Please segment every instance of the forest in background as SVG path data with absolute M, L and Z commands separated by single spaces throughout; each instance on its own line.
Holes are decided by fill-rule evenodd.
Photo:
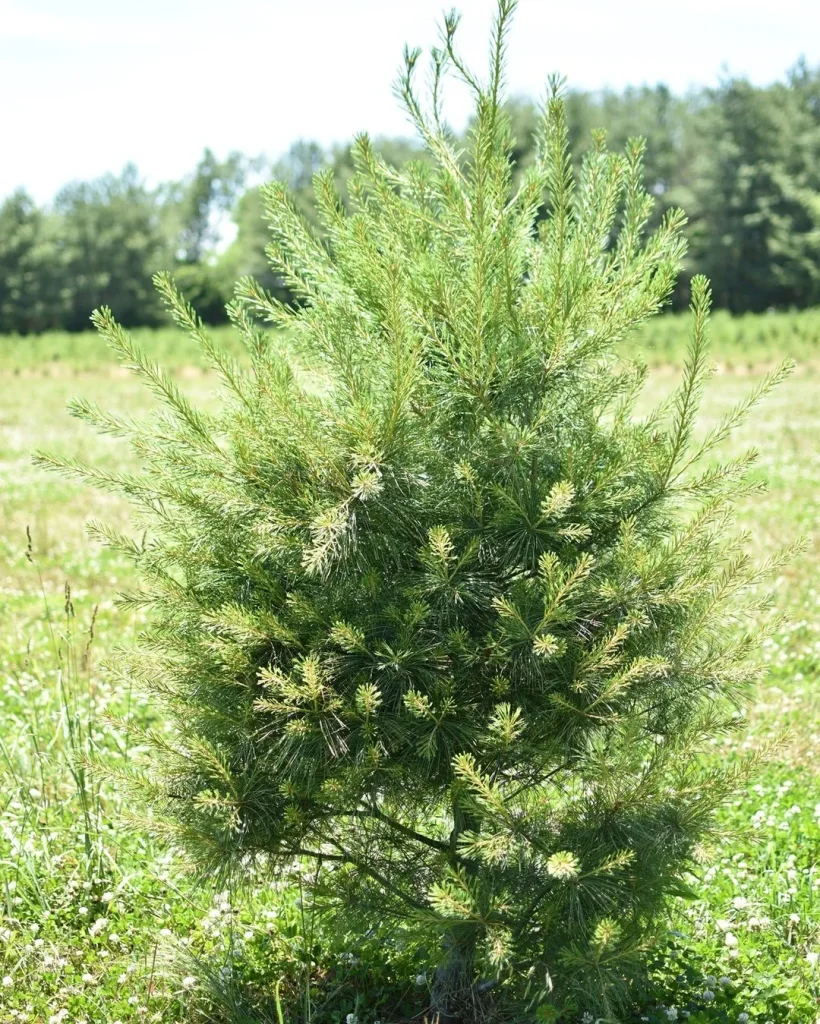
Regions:
M 232 152 L 222 161 L 207 149 L 191 175 L 149 189 L 134 165 L 94 181 L 69 183 L 48 206 L 40 207 L 22 190 L 0 204 L 0 333 L 25 334 L 55 329 L 85 331 L 92 308 L 110 304 L 126 326 L 150 326 L 167 322 L 150 280 L 155 270 L 172 269 L 180 286 L 207 322 L 221 323 L 237 277 L 252 274 L 268 289 L 288 300 L 283 284 L 272 275 L 265 258 L 266 228 L 255 183 L 274 177 L 287 181 L 301 210 L 321 234 L 312 205 L 311 179 L 317 170 L 332 165 L 343 195 L 353 167 L 349 146 L 326 150 L 314 142 L 301 140 L 276 162 Z M 631 135 L 647 137 L 646 180 L 657 201 L 652 220 L 657 222 L 668 208 L 681 205 L 689 215 L 687 266 L 672 305 L 680 308 L 688 299 L 687 278 L 697 271 L 711 277 L 716 307 L 735 313 L 820 306 L 820 70 L 800 62 L 779 82 L 759 88 L 744 80 L 727 78 L 717 87 L 677 96 L 664 86 L 629 88 L 622 92 L 571 92 L 568 96 L 572 150 L 580 159 L 591 144 L 593 129 L 605 129 L 610 147 L 618 150 Z M 521 98 L 510 103 L 519 173 L 532 161 L 539 116 L 536 104 Z M 387 162 L 397 165 L 425 156 L 410 139 L 382 139 L 377 145 Z M 228 217 L 235 223 L 235 236 L 227 247 L 223 241 Z

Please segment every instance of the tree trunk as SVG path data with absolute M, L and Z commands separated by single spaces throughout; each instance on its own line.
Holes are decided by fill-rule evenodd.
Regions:
M 443 959 L 436 971 L 432 994 L 432 1010 L 439 1024 L 467 1024 L 469 1011 L 474 1000 L 473 981 L 476 940 L 475 928 L 468 926 L 452 928 L 443 941 Z
M 476 995 L 473 987 L 477 934 L 475 924 L 453 925 L 445 935 L 442 944 L 442 959 L 434 977 L 432 1010 L 439 1024 L 467 1024 L 474 1016 L 473 1012 Z M 479 831 L 481 822 L 477 817 L 467 814 L 455 798 L 452 805 L 453 825 L 450 840 L 452 850 L 455 855 L 460 835 L 465 831 Z M 475 865 L 467 866 L 467 874 L 473 874 Z M 457 866 L 454 858 L 453 867 Z

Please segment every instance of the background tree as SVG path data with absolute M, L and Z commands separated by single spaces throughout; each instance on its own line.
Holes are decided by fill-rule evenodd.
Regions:
M 248 160 L 235 151 L 222 161 L 218 160 L 210 149 L 206 149 L 192 174 L 181 181 L 166 184 L 159 194 L 167 220 L 166 229 L 175 242 L 174 256 L 181 263 L 197 264 L 203 261 L 219 242 L 221 225 L 219 220 L 232 210 L 245 182 L 248 171 Z
M 759 311 L 771 306 L 809 305 L 820 301 L 820 116 L 818 75 L 800 66 L 792 72 L 787 83 L 761 90 L 742 80 L 727 81 L 714 93 L 698 119 L 705 143 L 700 147 L 691 192 L 693 263 L 712 276 L 717 304 L 734 312 Z
M 182 181 L 166 183 L 159 191 L 158 200 L 161 205 L 165 231 L 173 251 L 178 280 L 209 322 L 225 321 L 224 306 L 230 295 L 230 282 L 220 267 L 217 252 L 229 218 L 243 192 L 247 177 L 257 163 L 234 151 L 220 161 L 210 149 L 206 149 L 192 174 Z
M 664 85 L 598 92 L 569 92 L 566 98 L 570 143 L 576 171 L 594 144 L 593 129 L 604 129 L 614 149 L 638 133 L 649 139 L 645 160 L 647 186 L 655 198 L 650 227 L 657 226 L 669 209 L 682 205 L 691 217 L 686 232 L 690 247 L 683 274 L 671 299 L 674 307 L 689 303 L 688 277 L 704 270 L 712 277 L 716 305 L 738 313 L 776 307 L 803 307 L 820 302 L 820 163 L 820 70 L 799 62 L 782 81 L 761 88 L 741 79 L 728 79 L 717 89 L 701 89 L 676 97 Z M 263 254 L 268 241 L 257 183 L 272 176 L 289 184 L 296 209 L 326 241 L 327 237 L 316 208 L 311 183 L 316 172 L 332 167 L 343 205 L 349 205 L 348 185 L 355 174 L 352 144 L 325 149 L 311 140 L 299 140 L 273 164 L 232 152 L 221 160 L 207 148 L 191 175 L 149 191 L 131 168 L 122 175 L 68 186 L 53 204 L 37 209 L 22 194 L 7 199 L 3 208 L 6 232 L 0 244 L 0 330 L 25 332 L 50 328 L 85 329 L 90 300 L 115 303 L 128 323 L 136 316 L 153 325 L 161 314 L 145 285 L 157 266 L 174 266 L 181 285 L 208 322 L 223 322 L 234 279 L 248 274 L 258 277 L 261 286 L 289 302 L 297 299 L 271 270 Z M 514 143 L 513 193 L 537 158 L 533 138 L 540 118 L 536 105 L 520 96 L 506 102 Z M 415 141 L 407 139 L 378 139 L 373 144 L 387 162 L 401 169 L 411 160 L 428 159 Z M 134 283 L 131 297 L 115 298 L 110 270 L 124 261 Z M 228 245 L 231 218 L 237 234 Z
M 269 230 L 265 220 L 261 195 L 258 187 L 254 187 L 243 193 L 234 209 L 233 216 L 237 236 L 219 260 L 219 273 L 225 288 L 224 301 L 230 298 L 234 282 L 241 277 L 253 276 L 263 288 L 283 299 L 289 297 L 282 278 L 273 271 L 264 252 L 269 240 Z M 299 211 L 317 227 L 315 208 L 313 201 L 312 182 L 314 174 L 327 165 L 327 156 L 316 142 L 297 141 L 283 158 L 267 169 L 266 178 L 273 176 L 287 182 Z
M 160 307 L 152 293 L 151 274 L 168 262 L 170 254 L 162 230 L 159 211 L 152 195 L 141 182 L 135 167 L 129 164 L 120 176 L 107 175 L 93 182 L 71 184 L 59 193 L 54 204 L 57 231 L 55 249 L 51 257 L 61 289 L 64 311 L 60 325 L 69 330 L 82 330 L 88 327 L 89 310 L 103 302 L 115 302 L 125 324 L 154 324 L 160 320 Z
M 53 262 L 54 252 L 47 253 L 45 215 L 25 192 L 17 191 L 0 206 L 0 332 L 9 333 L 41 330 L 63 320 L 64 313 L 58 304 L 59 298 L 49 286 L 48 262 Z

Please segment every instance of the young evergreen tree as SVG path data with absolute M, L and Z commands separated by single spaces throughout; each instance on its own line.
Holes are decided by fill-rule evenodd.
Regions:
M 515 0 L 499 0 L 487 80 L 476 78 L 455 49 L 456 16 L 445 18 L 442 48 L 433 52 L 429 111 L 413 86 L 419 52 L 407 51 L 397 90 L 428 152 L 399 172 L 380 159 L 365 134 L 356 139 L 349 211 L 342 206 L 329 171 L 316 174 L 314 191 L 328 241 L 320 244 L 279 182 L 264 187 L 272 267 L 301 302 L 287 307 L 248 278 L 240 281 L 229 315 L 248 346 L 248 365 L 235 365 L 213 342 L 167 275 L 156 282 L 176 321 L 197 339 L 224 383 L 224 401 L 214 413 L 195 408 L 162 370 L 147 362 L 106 308 L 93 314 L 98 329 L 162 403 L 149 423 L 131 422 L 79 400 L 72 411 L 102 430 L 126 438 L 145 462 L 142 475 L 112 473 L 41 455 L 43 462 L 130 497 L 148 536 L 139 543 L 97 523 L 94 534 L 134 557 L 143 587 L 123 600 L 152 612 L 133 669 L 176 727 L 172 739 L 156 734 L 144 782 L 157 820 L 208 869 L 244 871 L 255 856 L 272 872 L 305 857 L 323 894 L 337 911 L 394 920 L 396 929 L 429 934 L 441 951 L 431 997 L 442 1024 L 513 1005 L 520 1021 L 546 1002 L 574 1021 L 582 1010 L 616 1021 L 666 907 L 715 829 L 714 810 L 744 777 L 745 767 L 700 758 L 712 738 L 735 725 L 746 688 L 757 672 L 752 611 L 764 602 L 756 586 L 774 566 L 756 566 L 727 526 L 755 454 L 717 466 L 712 451 L 786 370 L 778 369 L 701 439 L 695 440 L 695 414 L 707 377 L 708 282 L 692 280 L 693 340 L 680 387 L 669 402 L 647 417 L 634 412 L 647 373 L 624 358 L 624 338 L 665 304 L 684 252 L 682 212 L 673 209 L 647 238 L 652 199 L 642 188 L 642 141 L 612 155 L 599 134 L 575 177 L 559 83 L 553 80 L 539 128 L 537 155 L 513 194 L 512 139 L 502 105 L 505 39 Z M 450 68 L 472 89 L 476 112 L 465 152 L 458 151 L 441 117 L 441 83 Z

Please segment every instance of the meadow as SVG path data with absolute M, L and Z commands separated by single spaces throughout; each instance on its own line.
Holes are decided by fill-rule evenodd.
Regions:
M 67 399 L 78 395 L 133 415 L 150 414 L 150 400 L 140 385 L 121 370 L 95 335 L 80 334 L 0 339 L 0 968 L 0 1021 L 112 1024 L 136 1021 L 285 1021 L 287 1006 L 302 1005 L 302 1018 L 330 1024 L 397 1020 L 418 1002 L 418 989 L 428 984 L 414 950 L 400 947 L 377 921 L 363 940 L 324 930 L 321 916 L 300 900 L 299 873 L 275 886 L 260 873 L 242 891 L 189 875 L 180 853 L 148 837 L 117 773 L 140 752 L 131 724 L 165 727 L 110 656 L 140 628 L 139 614 L 117 607 L 116 594 L 131 583 L 130 564 L 88 539 L 84 524 L 94 517 L 125 527 L 129 512 L 122 502 L 33 468 L 29 456 L 39 448 L 120 469 L 132 464 L 131 454 L 67 416 Z M 807 550 L 777 579 L 777 601 L 786 614 L 785 624 L 765 647 L 769 671 L 737 733 L 715 744 L 715 758 L 731 758 L 751 749 L 772 749 L 755 782 L 721 813 L 727 836 L 690 878 L 696 899 L 676 905 L 667 944 L 657 950 L 652 984 L 636 1007 L 635 1021 L 689 1020 L 693 1024 L 813 1024 L 820 1021 L 820 595 L 817 581 L 820 547 L 811 538 Z M 820 315 L 820 311 L 714 318 L 714 356 L 720 368 L 703 403 L 703 432 L 750 387 L 763 368 L 786 354 L 797 359 L 797 370 L 723 449 L 724 456 L 754 445 L 761 453 L 756 472 L 770 483 L 767 493 L 749 498 L 740 519 L 761 557 L 801 536 L 816 537 L 820 510 Z M 149 354 L 174 369 L 187 393 L 206 404 L 212 401 L 214 384 L 192 343 L 170 330 L 136 332 Z M 685 347 L 688 321 L 678 315 L 663 318 L 635 341 L 655 369 L 647 386 L 653 400 L 673 387 Z M 103 775 L 88 772 L 92 757 L 109 766 Z M 281 978 L 281 991 L 262 981 Z M 254 1010 L 241 1000 L 255 992 Z M 226 328 L 216 335 L 233 347 Z

